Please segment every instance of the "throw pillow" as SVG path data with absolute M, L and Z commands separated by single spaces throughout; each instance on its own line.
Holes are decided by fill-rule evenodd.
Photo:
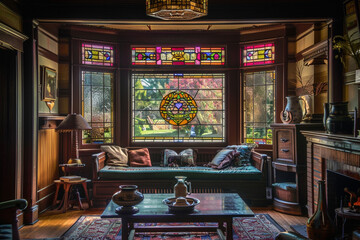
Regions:
M 106 165 L 117 166 L 128 166 L 128 150 L 125 148 L 121 148 L 120 146 L 112 145 L 103 145 L 100 147 L 101 151 L 108 153 L 107 154 L 107 156 Z
M 169 149 L 165 149 L 163 154 L 164 166 L 174 167 L 183 166 L 195 166 L 195 161 L 196 157 L 195 156 L 196 154 L 193 149 L 186 149 L 180 152 L 179 154 L 173 150 Z
M 129 165 L 133 167 L 141 167 L 152 166 L 149 152 L 147 148 L 141 148 L 143 149 L 131 150 L 128 151 Z
M 236 156 L 240 154 L 235 150 L 233 149 L 223 149 L 217 153 L 213 159 L 212 162 L 209 163 L 209 166 L 216 169 L 223 169 L 231 165 Z
M 227 155 L 234 151 L 233 149 L 223 149 L 219 151 L 212 160 L 209 164 L 211 166 L 216 166 L 220 165 L 220 163 L 224 160 Z
M 242 145 L 234 145 L 228 146 L 225 148 L 230 149 L 235 149 L 239 154 L 233 163 L 234 166 L 242 166 L 251 165 L 250 158 L 251 160 L 251 153 L 253 149 L 256 145 L 248 145 L 244 144 Z

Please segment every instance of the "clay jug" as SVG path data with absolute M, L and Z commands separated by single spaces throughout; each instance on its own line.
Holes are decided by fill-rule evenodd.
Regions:
M 286 96 L 287 102 L 287 104 L 284 111 L 281 112 L 281 120 L 285 123 L 299 123 L 302 121 L 303 117 L 302 109 L 299 101 L 302 100 L 297 96 L 288 96 L 287 98 Z M 307 114 L 306 111 L 305 114 Z
M 185 181 L 187 177 L 183 176 L 175 176 L 176 180 L 177 178 L 177 183 L 175 184 L 174 189 L 175 197 L 177 198 L 182 197 L 186 198 L 187 195 L 191 194 L 191 183 L 186 181 Z M 189 189 L 188 191 L 188 187 L 189 185 Z
M 325 181 L 318 181 L 318 202 L 317 209 L 313 215 L 308 219 L 307 224 L 307 231 L 309 239 L 316 240 L 322 240 L 324 239 L 329 240 L 334 239 L 335 231 L 335 227 L 331 219 L 328 214 L 327 210 L 325 190 Z
M 348 112 L 348 102 L 337 102 L 335 103 L 329 103 L 330 106 L 329 115 L 326 120 L 326 128 L 328 133 L 336 134 L 335 133 L 351 134 L 353 130 L 353 121 Z

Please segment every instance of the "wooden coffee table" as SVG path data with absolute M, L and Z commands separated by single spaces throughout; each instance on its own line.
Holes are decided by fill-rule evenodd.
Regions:
M 188 214 L 177 214 L 169 213 L 168 208 L 161 200 L 175 196 L 172 194 L 144 194 L 144 199 L 138 206 L 139 212 L 135 214 L 118 214 L 114 211 L 119 206 L 111 201 L 107 206 L 101 216 L 103 218 L 122 218 L 122 240 L 133 239 L 135 232 L 217 232 L 221 239 L 233 240 L 233 231 L 232 227 L 233 217 L 252 217 L 255 215 L 237 193 L 211 193 L 207 194 L 192 194 L 188 196 L 200 199 L 200 204 L 195 207 L 195 212 Z M 169 222 L 216 222 L 218 226 L 164 226 L 144 227 L 140 226 L 134 227 L 134 223 L 166 223 Z M 226 228 L 224 225 L 226 222 Z M 226 230 L 226 236 L 224 233 Z

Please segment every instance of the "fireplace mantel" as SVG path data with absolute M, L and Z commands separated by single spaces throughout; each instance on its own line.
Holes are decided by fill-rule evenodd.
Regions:
M 306 137 L 307 143 L 307 203 L 309 217 L 313 213 L 316 208 L 318 192 L 317 191 L 317 180 L 327 180 L 327 170 L 329 170 L 355 179 L 360 180 L 360 138 L 357 138 L 350 135 L 332 134 L 328 134 L 323 131 L 300 131 Z

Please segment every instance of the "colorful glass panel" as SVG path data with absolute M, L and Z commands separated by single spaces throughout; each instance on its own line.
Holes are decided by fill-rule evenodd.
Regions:
M 269 43 L 265 44 L 261 44 L 257 45 L 245 46 L 243 50 L 243 58 L 242 56 L 243 64 L 244 66 L 261 65 L 274 63 L 275 57 L 275 47 L 273 43 Z
M 207 48 L 197 47 L 162 47 L 132 47 L 132 64 L 135 65 L 225 65 L 225 48 L 221 47 L 211 47 Z
M 109 66 L 113 66 L 114 60 L 114 56 L 113 58 L 114 53 L 113 48 L 112 46 L 108 46 L 95 44 L 89 44 L 83 43 L 82 46 L 82 64 L 97 65 Z
M 272 131 L 269 125 L 274 122 L 275 118 L 275 70 L 263 71 L 245 73 L 244 80 L 244 99 L 243 103 L 244 109 L 244 138 L 246 143 L 268 144 L 272 144 Z
M 81 71 L 82 80 L 81 84 L 82 90 L 82 115 L 92 128 L 91 130 L 82 131 L 82 144 L 93 144 L 114 143 L 114 124 L 113 83 L 114 80 L 113 73 L 105 72 Z
M 146 74 L 134 73 L 132 77 L 132 142 L 225 142 L 225 74 Z M 180 108 L 185 106 L 186 111 Z
M 189 94 L 185 92 L 181 91 L 175 91 L 165 95 L 160 105 L 160 113 L 163 119 L 167 122 L 172 125 L 178 126 L 185 125 L 191 122 L 195 117 L 197 113 L 197 105 L 193 97 Z

